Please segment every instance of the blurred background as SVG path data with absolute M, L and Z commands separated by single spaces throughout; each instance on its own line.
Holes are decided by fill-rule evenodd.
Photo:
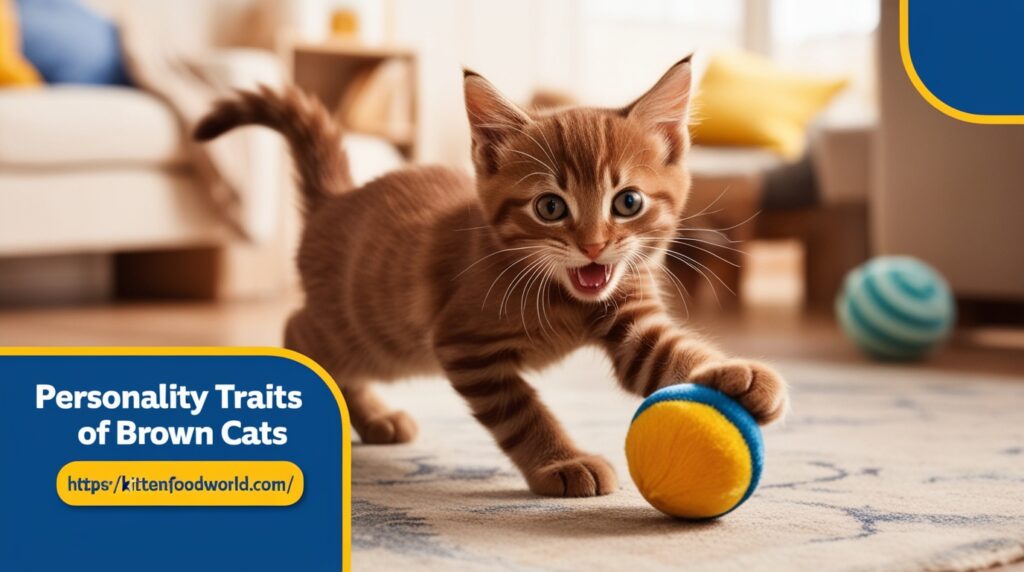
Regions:
M 345 126 L 355 177 L 362 182 L 413 161 L 469 167 L 469 133 L 462 104 L 462 66 L 473 68 L 522 105 L 624 105 L 645 91 L 671 64 L 696 51 L 695 147 L 688 159 L 695 185 L 682 233 L 690 238 L 671 262 L 687 316 L 715 335 L 731 338 L 734 348 L 768 356 L 805 353 L 860 359 L 833 322 L 834 302 L 847 272 L 875 255 L 906 254 L 927 262 L 946 278 L 958 302 L 958 329 L 950 352 L 936 358 L 942 367 L 963 363 L 946 355 L 972 355 L 965 363 L 1015 367 L 1024 345 L 1024 227 L 1016 220 L 1024 209 L 1021 127 L 969 125 L 944 116 L 921 99 L 907 79 L 899 53 L 897 0 L 527 0 L 520 2 L 451 0 L 0 0 L 0 344 L 279 344 L 282 321 L 300 299 L 292 263 L 298 228 L 285 149 L 271 133 L 234 134 L 220 148 L 200 149 L 186 138 L 189 126 L 225 88 L 293 82 L 319 96 Z

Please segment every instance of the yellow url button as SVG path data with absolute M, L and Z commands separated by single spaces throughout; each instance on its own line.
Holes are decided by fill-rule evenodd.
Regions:
M 301 498 L 304 488 L 303 472 L 296 464 L 286 461 L 73 461 L 61 468 L 56 477 L 57 494 L 64 503 L 74 506 L 286 506 L 294 504 Z

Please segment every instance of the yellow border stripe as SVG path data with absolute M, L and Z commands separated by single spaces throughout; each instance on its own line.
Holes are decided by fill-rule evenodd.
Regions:
M 985 115 L 966 112 L 955 108 L 938 98 L 926 85 L 917 72 L 911 58 L 909 43 L 909 0 L 900 0 L 900 50 L 904 68 L 910 80 L 921 96 L 936 109 L 948 116 L 966 122 L 978 124 L 1024 124 L 1024 115 Z
M 278 357 L 296 362 L 310 369 L 325 383 L 337 402 L 342 422 L 342 571 L 347 572 L 351 571 L 351 431 L 350 418 L 344 398 L 338 387 L 329 374 L 318 364 L 306 356 L 291 350 L 272 347 L 189 347 L 185 346 L 169 347 L 133 347 L 129 346 L 95 347 L 86 346 L 72 347 L 35 347 L 0 347 L 0 356 L 261 356 Z

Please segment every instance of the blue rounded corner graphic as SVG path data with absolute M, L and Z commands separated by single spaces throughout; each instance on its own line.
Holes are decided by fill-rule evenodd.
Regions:
M 938 110 L 961 121 L 985 124 L 1024 124 L 1024 76 L 1016 72 L 1024 52 L 1024 3 L 987 0 L 964 2 L 957 0 L 900 0 L 900 48 L 904 67 L 911 81 L 922 97 Z

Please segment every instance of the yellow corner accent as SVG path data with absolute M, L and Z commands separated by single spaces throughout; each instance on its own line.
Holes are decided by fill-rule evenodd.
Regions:
M 922 97 L 936 109 L 948 116 L 961 121 L 978 124 L 1024 124 L 1024 115 L 986 115 L 967 112 L 958 109 L 944 102 L 930 90 L 918 74 L 911 58 L 909 42 L 909 0 L 900 0 L 900 51 L 904 68 L 911 82 Z
M 292 462 L 284 461 L 71 461 L 59 471 L 56 480 L 57 492 L 62 501 L 71 506 L 290 506 L 300 499 L 304 490 L 304 477 L 300 468 Z
M 119 346 L 104 347 L 94 346 L 60 347 L 33 346 L 29 347 L 0 347 L 0 356 L 267 356 L 287 359 L 301 364 L 314 372 L 326 385 L 337 402 L 342 424 L 342 571 L 347 572 L 351 571 L 351 424 L 348 410 L 342 393 L 327 371 L 307 356 L 288 349 L 272 347 L 224 347 L 202 346 L 147 347 Z

